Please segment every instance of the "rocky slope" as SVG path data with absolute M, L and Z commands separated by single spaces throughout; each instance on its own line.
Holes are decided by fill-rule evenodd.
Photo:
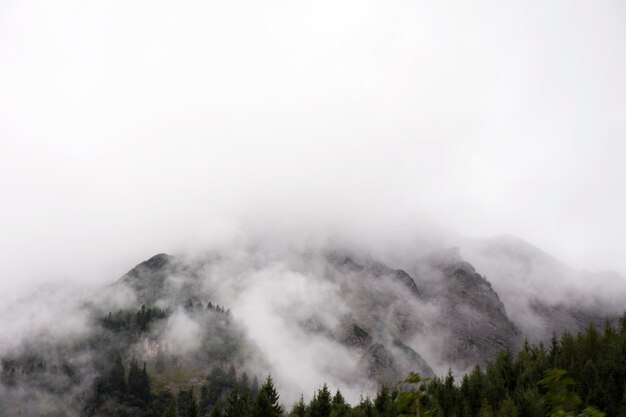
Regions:
M 406 271 L 386 264 L 366 255 L 359 255 L 342 250 L 329 250 L 316 253 L 289 253 L 284 259 L 248 260 L 258 271 L 278 262 L 283 265 L 279 274 L 295 273 L 321 285 L 330 285 L 332 293 L 327 305 L 323 298 L 311 306 L 301 306 L 301 311 L 284 312 L 284 326 L 300 334 L 311 335 L 346 348 L 350 354 L 359 358 L 356 372 L 377 382 L 394 383 L 410 368 L 426 375 L 442 371 L 441 363 L 460 371 L 493 358 L 503 348 L 515 349 L 521 344 L 522 334 L 508 316 L 504 305 L 490 283 L 457 254 L 446 253 L 420 262 L 428 265 L 414 277 Z M 232 310 L 235 317 L 239 317 L 237 301 L 233 288 L 245 285 L 246 276 L 254 273 L 247 268 L 236 271 L 229 267 L 227 256 L 215 256 L 203 261 L 189 261 L 163 254 L 159 254 L 138 265 L 121 278 L 118 284 L 132 288 L 141 304 L 168 306 L 174 303 L 206 302 L 217 297 Z M 277 293 L 272 295 L 278 299 L 289 295 Z
M 579 300 L 566 291 L 557 298 L 532 291 L 549 276 L 562 277 L 573 272 L 533 247 L 507 238 L 504 242 L 487 242 L 468 252 L 471 264 L 456 249 L 432 251 L 397 261 L 375 257 L 364 251 L 333 248 L 268 250 L 261 245 L 192 258 L 158 254 L 131 269 L 114 284 L 87 298 L 76 312 L 76 322 L 84 324 L 68 337 L 53 339 L 36 334 L 21 349 L 2 355 L 0 375 L 0 400 L 22 405 L 24 395 L 57 396 L 57 387 L 64 387 L 62 404 L 75 404 L 79 409 L 88 391 L 110 367 L 112 352 L 145 361 L 156 390 L 167 388 L 174 392 L 200 384 L 211 373 L 234 369 L 239 375 L 264 376 L 270 371 L 288 400 L 294 400 L 323 380 L 355 400 L 381 383 L 394 384 L 412 370 L 425 375 L 444 375 L 450 367 L 458 373 L 491 360 L 503 349 L 517 350 L 525 338 L 548 341 L 553 332 L 576 331 L 592 323 L 600 326 L 606 315 L 622 313 L 614 306 L 599 310 L 592 296 L 581 297 L 587 302 L 565 303 L 564 296 Z M 486 270 L 493 279 L 489 281 L 482 271 Z

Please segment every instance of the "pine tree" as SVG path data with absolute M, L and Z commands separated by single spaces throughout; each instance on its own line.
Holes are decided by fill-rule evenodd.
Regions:
M 514 401 L 508 396 L 501 404 L 498 413 L 498 417 L 518 417 L 519 413 Z
M 329 417 L 331 410 L 331 395 L 327 385 L 325 384 L 318 391 L 312 400 L 309 406 L 309 417 Z
M 193 388 L 188 390 L 180 390 L 177 397 L 177 406 L 178 416 L 182 417 L 186 416 L 190 403 L 194 400 L 193 395 Z
M 209 409 L 211 404 L 209 396 L 209 392 L 208 387 L 206 384 L 202 384 L 201 388 L 200 389 L 200 397 L 199 404 L 200 416 L 204 417 L 209 414 Z
M 248 417 L 252 415 L 251 410 L 249 397 L 245 395 L 240 394 L 234 390 L 229 396 L 224 410 L 223 417 Z
M 146 367 L 146 363 L 144 361 L 142 370 L 140 375 L 139 394 L 139 398 L 145 402 L 150 404 L 151 398 L 151 392 L 149 375 L 148 375 Z
M 256 375 L 254 375 L 250 391 L 250 394 L 255 397 L 258 392 L 259 388 L 259 384 L 258 379 Z
M 120 353 L 115 353 L 114 355 L 112 367 L 109 373 L 108 382 L 109 388 L 111 393 L 125 394 L 127 391 L 127 387 L 125 375 L 125 370 Z
M 219 405 L 216 405 L 213 409 L 210 414 L 210 417 L 223 417 L 221 409 Z
M 129 367 L 128 376 L 128 394 L 136 398 L 140 399 L 141 389 L 141 372 L 137 361 L 134 357 L 130 363 Z
M 176 402 L 174 398 L 172 398 L 169 402 L 167 406 L 166 410 L 163 416 L 164 417 L 177 417 L 176 410 Z
M 302 394 L 298 402 L 294 405 L 290 414 L 291 417 L 305 417 L 306 415 L 306 406 L 303 399 L 303 398 Z
M 375 417 L 376 412 L 373 405 L 371 400 L 369 397 L 361 398 L 360 403 L 356 406 L 354 410 L 356 416 L 363 417 Z
M 191 391 L 191 395 L 189 403 L 187 407 L 186 417 L 199 417 L 199 408 L 194 395 L 193 394 L 193 388 Z
M 483 403 L 479 411 L 478 416 L 479 417 L 493 417 L 494 415 L 493 411 L 491 407 L 487 401 L 483 401 Z
M 374 406 L 379 416 L 384 417 L 392 417 L 395 413 L 395 407 L 392 400 L 389 389 L 384 385 L 378 390 L 375 400 L 374 398 Z
M 279 396 L 275 388 L 271 375 L 268 376 L 265 382 L 261 387 L 256 397 L 254 413 L 254 417 L 280 417 L 283 413 L 283 408 L 279 402 Z
M 345 400 L 339 389 L 338 388 L 335 394 L 332 399 L 332 406 L 341 405 L 345 405 Z
M 250 392 L 250 382 L 248 376 L 246 372 L 243 372 L 240 379 L 239 380 L 237 385 L 237 389 L 242 393 L 246 393 L 249 394 Z
M 175 402 L 175 398 L 173 394 L 168 390 L 163 389 L 155 394 L 152 400 L 152 408 L 154 417 L 159 417 L 165 415 L 166 412 L 171 403 Z M 174 415 L 175 413 L 175 405 L 174 403 Z
M 346 417 L 350 411 L 350 406 L 346 403 L 345 399 L 341 393 L 339 389 L 337 389 L 336 393 L 333 398 L 331 404 L 331 417 Z

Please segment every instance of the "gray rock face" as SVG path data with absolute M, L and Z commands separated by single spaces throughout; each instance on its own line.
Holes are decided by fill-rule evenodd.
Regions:
M 562 304 L 554 305 L 548 305 L 536 300 L 531 302 L 531 307 L 534 313 L 545 322 L 539 333 L 535 337 L 540 340 L 547 341 L 553 333 L 557 335 L 567 332 L 574 334 L 585 331 L 589 323 L 597 327 L 601 327 L 607 319 L 615 325 L 619 319 L 616 315 L 610 316 L 604 315 L 600 312 L 582 308 L 569 307 Z
M 503 304 L 489 282 L 474 270 L 473 266 L 466 262 L 460 261 L 443 266 L 442 271 L 445 277 L 444 291 L 442 303 L 444 314 L 440 321 L 443 327 L 449 329 L 453 343 L 449 344 L 445 353 L 445 358 L 455 363 L 459 363 L 466 368 L 478 363 L 483 364 L 492 359 L 503 349 L 515 349 L 519 345 L 521 334 L 517 328 L 509 319 Z
M 320 257 L 325 274 L 324 279 L 340 286 L 344 298 L 350 309 L 349 314 L 339 318 L 342 324 L 337 328 L 331 328 L 314 316 L 301 318 L 297 324 L 306 332 L 332 340 L 347 347 L 361 358 L 362 371 L 372 380 L 378 383 L 392 384 L 402 379 L 408 370 L 415 370 L 427 375 L 432 375 L 433 371 L 419 353 L 404 342 L 411 339 L 420 325 L 416 315 L 411 312 L 413 302 L 419 301 L 420 292 L 413 278 L 405 271 L 391 268 L 381 263 L 368 259 L 358 261 L 349 256 L 329 254 Z M 202 295 L 202 265 L 190 265 L 178 258 L 164 254 L 159 254 L 137 265 L 118 281 L 118 285 L 128 286 L 135 292 L 140 303 L 148 305 L 169 303 L 186 304 Z M 312 273 L 305 261 L 303 273 Z M 227 306 L 236 311 L 238 305 Z
M 625 278 L 612 271 L 597 273 L 582 272 L 574 270 L 540 249 L 521 239 L 505 235 L 477 242 L 473 249 L 468 250 L 470 258 L 478 265 L 482 271 L 488 273 L 494 287 L 501 289 L 501 298 L 506 305 L 509 317 L 531 341 L 548 341 L 554 333 L 559 334 L 565 331 L 573 333 L 583 330 L 591 323 L 600 327 L 606 318 L 615 322 L 622 311 L 624 295 L 619 293 Z
M 152 304 L 164 293 L 165 281 L 173 272 L 173 266 L 176 262 L 175 257 L 165 254 L 158 254 L 137 265 L 122 277 L 118 282 L 127 285 L 133 289 L 139 300 L 143 303 Z
M 194 266 L 185 264 L 179 258 L 162 253 L 154 256 L 136 266 L 118 280 L 118 285 L 126 285 L 134 291 L 139 302 L 146 305 L 154 305 L 158 301 L 165 298 L 181 303 L 197 298 L 200 281 Z
M 360 358 L 359 367 L 370 380 L 388 384 L 398 382 L 408 371 L 417 371 L 425 375 L 433 375 L 433 369 L 423 357 L 458 370 L 463 370 L 494 359 L 502 349 L 517 350 L 525 337 L 508 315 L 504 304 L 488 280 L 480 274 L 453 249 L 416 261 L 415 267 L 401 269 L 367 256 L 337 250 L 289 254 L 289 260 L 272 259 L 272 263 L 283 262 L 285 267 L 322 285 L 331 285 L 343 304 L 342 308 L 319 306 L 323 311 L 290 311 L 297 320 L 290 322 L 305 334 L 314 335 L 347 348 Z M 141 303 L 186 302 L 191 299 L 209 298 L 203 285 L 211 271 L 204 263 L 189 264 L 178 258 L 163 254 L 159 254 L 138 265 L 120 279 L 119 284 L 132 287 Z M 554 324 L 554 331 L 584 327 L 595 318 L 584 312 L 573 312 L 568 309 L 536 303 L 533 308 L 537 314 Z M 253 263 L 240 270 L 252 271 L 266 267 L 262 258 L 251 256 Z M 327 314 L 335 314 L 334 320 L 322 319 Z M 227 305 L 236 312 L 238 305 Z M 281 297 L 279 289 L 272 297 Z

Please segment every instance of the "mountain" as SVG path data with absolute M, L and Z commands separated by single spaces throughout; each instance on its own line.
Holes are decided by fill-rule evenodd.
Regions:
M 428 279 L 420 275 L 412 276 L 404 270 L 387 265 L 367 255 L 362 256 L 343 250 L 333 250 L 312 254 L 289 254 L 278 274 L 296 273 L 321 286 L 329 285 L 331 294 L 339 303 L 329 308 L 324 299 L 314 301 L 309 297 L 301 312 L 285 312 L 298 318 L 280 318 L 292 333 L 305 333 L 343 347 L 360 358 L 358 362 L 366 377 L 380 383 L 392 383 L 400 378 L 409 367 L 429 376 L 433 371 L 424 355 L 436 366 L 440 363 L 462 370 L 479 363 L 484 364 L 504 348 L 514 349 L 521 344 L 521 333 L 508 317 L 505 307 L 488 281 L 458 256 L 439 256 L 423 262 L 428 264 Z M 134 267 L 117 284 L 132 287 L 141 303 L 167 305 L 171 303 L 195 302 L 210 298 L 206 291 L 222 295 L 249 275 L 265 269 L 268 265 L 256 264 L 257 271 L 239 271 L 244 277 L 231 276 L 227 279 L 212 276 L 213 272 L 229 262 L 225 257 L 214 257 L 209 261 L 188 263 L 183 259 L 160 254 Z M 226 300 L 237 318 L 237 298 Z M 273 258 L 268 264 L 280 262 Z
M 239 303 L 251 301 L 270 311 L 269 319 L 278 319 L 284 328 L 277 337 L 297 339 L 307 335 L 344 351 L 347 356 L 357 357 L 356 366 L 348 372 L 379 383 L 391 383 L 401 377 L 408 367 L 426 375 L 443 372 L 449 367 L 461 371 L 491 360 L 503 349 L 517 350 L 525 338 L 547 342 L 553 333 L 576 332 L 585 328 L 590 322 L 600 327 L 608 313 L 581 304 L 573 305 L 528 293 L 522 308 L 511 299 L 511 292 L 497 275 L 495 286 L 470 263 L 463 259 L 458 248 L 442 250 L 403 264 L 410 266 L 406 270 L 384 262 L 367 253 L 360 253 L 346 249 L 328 248 L 315 251 L 288 251 L 270 256 L 253 251 L 239 253 L 234 257 L 222 254 L 194 260 L 159 254 L 137 265 L 119 280 L 117 285 L 130 287 L 141 304 L 166 306 L 206 302 L 211 299 L 219 299 L 231 308 L 236 321 L 245 329 L 253 321 L 246 312 L 240 312 Z M 477 252 L 467 251 L 488 270 L 515 279 L 517 286 L 526 286 L 539 274 L 563 277 L 571 276 L 575 272 L 546 253 L 519 239 L 504 236 L 481 242 Z M 325 297 L 296 293 L 302 302 L 289 303 L 292 281 L 304 281 L 305 292 L 324 291 Z M 249 289 L 264 289 L 265 281 L 272 283 L 272 298 L 266 300 Z M 273 353 L 262 348 L 256 354 L 271 364 Z M 503 286 L 504 300 L 495 290 Z M 252 336 L 251 344 L 264 344 Z M 320 359 L 319 368 L 327 366 Z
M 155 391 L 176 393 L 208 382 L 214 396 L 221 396 L 236 385 L 271 373 L 288 401 L 294 400 L 320 381 L 327 381 L 354 401 L 380 384 L 393 385 L 412 370 L 424 375 L 443 375 L 450 368 L 458 374 L 493 360 L 503 350 L 518 351 L 525 338 L 547 342 L 554 332 L 575 331 L 620 314 L 616 307 L 562 285 L 569 279 L 590 276 L 576 272 L 533 246 L 512 237 L 502 237 L 456 248 L 442 248 L 397 258 L 376 256 L 376 252 L 344 247 L 276 248 L 258 245 L 192 257 L 158 254 L 136 265 L 113 284 L 85 298 L 74 313 L 84 326 L 70 337 L 52 339 L 34 333 L 20 349 L 2 353 L 0 401 L 28 414 L 39 415 L 26 400 L 29 395 L 44 399 L 58 398 L 63 407 L 83 408 L 88 404 L 87 416 L 116 413 L 99 401 L 98 390 L 114 369 L 113 364 L 128 366 L 132 358 L 145 365 Z
M 488 276 L 494 287 L 498 289 L 511 319 L 529 339 L 536 341 L 548 341 L 554 333 L 558 335 L 564 332 L 576 333 L 582 331 L 591 323 L 600 327 L 607 318 L 614 323 L 621 312 L 626 293 L 623 284 L 626 279 L 615 272 L 592 273 L 574 270 L 539 248 L 519 238 L 507 234 L 493 238 L 472 242 L 466 245 L 467 258 Z

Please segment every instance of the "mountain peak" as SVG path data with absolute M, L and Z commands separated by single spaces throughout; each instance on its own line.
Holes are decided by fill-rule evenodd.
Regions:
M 156 272 L 162 269 L 171 263 L 174 259 L 174 257 L 168 254 L 164 253 L 160 253 L 153 256 L 147 260 L 142 262 L 137 265 L 126 274 L 125 277 L 137 277 Z

